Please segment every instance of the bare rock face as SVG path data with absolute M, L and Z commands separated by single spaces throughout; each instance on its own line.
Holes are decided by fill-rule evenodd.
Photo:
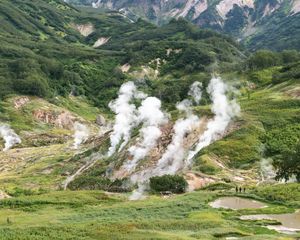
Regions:
M 70 112 L 66 111 L 59 112 L 48 110 L 38 109 L 33 112 L 33 115 L 36 120 L 43 122 L 47 124 L 51 124 L 55 126 L 60 128 L 71 129 L 73 128 L 73 125 L 75 121 L 75 118 Z
M 19 97 L 14 100 L 14 107 L 15 109 L 19 109 L 21 108 L 29 102 L 31 100 L 26 96 L 22 96 L 24 97 Z
M 96 118 L 96 124 L 100 126 L 105 126 L 106 124 L 106 120 L 102 115 L 98 115 Z

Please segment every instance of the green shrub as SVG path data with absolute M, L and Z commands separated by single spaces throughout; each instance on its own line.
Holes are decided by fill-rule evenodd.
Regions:
M 158 176 L 150 178 L 150 187 L 152 191 L 157 192 L 162 192 L 169 191 L 173 193 L 184 193 L 187 187 L 187 183 L 185 179 L 181 176 L 177 175 L 165 175 L 163 176 Z

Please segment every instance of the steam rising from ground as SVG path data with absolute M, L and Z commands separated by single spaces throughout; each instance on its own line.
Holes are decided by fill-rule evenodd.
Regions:
M 74 138 L 74 143 L 73 145 L 75 149 L 78 149 L 79 146 L 87 140 L 89 136 L 89 132 L 88 128 L 84 125 L 78 122 L 75 122 L 74 127 L 75 132 L 73 136 Z
M 187 164 L 191 164 L 193 158 L 200 150 L 209 145 L 213 142 L 220 138 L 226 129 L 233 117 L 237 116 L 240 112 L 240 108 L 238 104 L 237 104 L 235 100 L 230 101 L 225 94 L 228 92 L 228 86 L 218 77 L 213 77 L 207 89 L 207 90 L 211 97 L 213 103 L 211 111 L 216 115 L 207 125 L 207 129 L 200 138 L 198 143 L 194 150 L 189 153 L 187 160 Z
M 186 153 L 183 145 L 185 136 L 190 133 L 199 122 L 199 118 L 192 113 L 192 104 L 193 104 L 191 100 L 186 99 L 176 105 L 177 109 L 185 112 L 186 116 L 185 118 L 181 118 L 177 120 L 173 128 L 174 132 L 173 136 L 172 141 L 168 146 L 166 151 L 158 162 L 157 166 L 154 170 L 152 175 L 174 174 L 180 169 L 184 168 L 185 166 L 184 158 Z M 191 86 L 189 93 L 193 98 L 196 103 L 199 103 L 201 99 L 202 93 L 201 89 L 202 85 L 200 82 L 194 82 Z
M 200 82 L 194 82 L 191 86 L 188 94 L 192 97 L 197 104 L 199 104 L 202 97 L 202 83 Z
M 108 157 L 115 153 L 118 145 L 122 142 L 121 147 L 120 145 L 119 152 L 127 144 L 131 136 L 131 131 L 133 127 L 137 125 L 137 113 L 136 106 L 130 102 L 135 98 L 146 98 L 145 94 L 141 93 L 142 92 L 137 91 L 136 87 L 134 83 L 130 81 L 131 82 L 124 83 L 119 90 L 119 94 L 118 98 L 114 101 L 110 102 L 109 106 L 116 115 L 115 123 L 113 127 L 113 132 L 110 137 L 111 145 L 108 152 Z
M 240 108 L 235 100 L 229 100 L 226 95 L 231 89 L 218 77 L 213 77 L 210 82 L 207 91 L 211 95 L 212 105 L 211 110 L 215 115 L 213 119 L 208 122 L 206 131 L 199 137 L 199 141 L 194 150 L 188 152 L 184 147 L 184 141 L 186 136 L 200 123 L 200 119 L 192 112 L 193 103 L 199 104 L 202 96 L 202 83 L 196 82 L 191 85 L 188 95 L 192 97 L 192 100 L 186 99 L 176 105 L 178 110 L 185 113 L 185 117 L 178 119 L 175 123 L 173 128 L 174 134 L 171 142 L 163 155 L 155 167 L 146 169 L 131 176 L 131 182 L 139 184 L 139 188 L 135 191 L 131 197 L 132 200 L 141 199 L 146 188 L 148 180 L 153 176 L 160 176 L 166 174 L 174 174 L 180 170 L 190 166 L 193 158 L 200 150 L 222 137 L 231 120 L 240 113 Z M 116 113 L 116 118 L 111 137 L 111 145 L 108 155 L 112 155 L 116 150 L 117 146 L 122 142 L 119 151 L 126 145 L 130 138 L 132 128 L 143 122 L 140 132 L 140 137 L 137 145 L 130 147 L 129 152 L 133 155 L 133 160 L 126 162 L 123 166 L 128 172 L 132 172 L 136 167 L 139 161 L 145 157 L 156 144 L 161 135 L 160 125 L 167 123 L 166 115 L 162 112 L 160 100 L 154 97 L 149 97 L 144 100 L 138 110 L 135 105 L 130 102 L 136 98 L 145 99 L 145 94 L 138 92 L 133 82 L 127 82 L 121 86 L 118 98 L 109 105 L 112 110 Z
M 14 145 L 22 143 L 21 142 L 21 140 L 19 136 L 7 125 L 1 125 L 0 128 L 0 136 L 4 139 L 5 143 L 5 147 L 4 147 L 3 151 L 6 151 L 13 147 Z
M 186 153 L 183 145 L 186 134 L 190 133 L 193 129 L 199 122 L 199 118 L 192 113 L 192 107 L 193 103 L 192 100 L 186 99 L 176 105 L 178 110 L 185 113 L 185 118 L 181 118 L 177 120 L 173 128 L 174 132 L 173 138 L 171 143 L 167 147 L 166 151 L 158 162 L 156 167 L 151 169 L 147 169 L 139 173 L 135 174 L 131 177 L 131 181 L 138 184 L 138 189 L 136 189 L 130 197 L 130 200 L 136 200 L 144 198 L 144 193 L 146 189 L 146 182 L 153 176 L 160 176 L 166 174 L 175 174 L 179 170 L 185 167 L 185 163 L 184 160 Z M 189 94 L 193 97 L 193 99 L 196 103 L 200 102 L 202 93 L 201 89 L 202 85 L 198 82 L 195 82 L 191 87 Z
M 273 160 L 270 158 L 266 159 L 262 159 L 260 163 L 261 171 L 262 181 L 267 181 L 274 180 L 276 176 L 276 172 L 274 167 L 273 164 Z
M 139 161 L 140 160 L 146 157 L 150 150 L 156 145 L 159 138 L 160 138 L 161 134 L 160 126 L 167 123 L 168 119 L 161 109 L 161 101 L 155 97 L 147 97 L 142 103 L 138 110 L 138 117 L 137 122 L 143 122 L 143 126 L 140 130 L 140 134 L 142 141 L 136 145 L 129 148 L 129 153 L 133 156 L 133 160 L 127 161 L 123 167 L 129 172 L 135 169 Z

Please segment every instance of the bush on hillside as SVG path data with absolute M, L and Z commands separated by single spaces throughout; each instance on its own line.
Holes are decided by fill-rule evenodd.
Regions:
M 261 50 L 254 53 L 254 54 L 250 56 L 247 62 L 248 67 L 252 70 L 257 70 L 266 68 L 280 65 L 281 64 L 281 60 L 280 56 L 276 53 L 268 50 Z
M 182 176 L 176 175 L 165 175 L 161 176 L 157 176 L 150 178 L 150 187 L 152 191 L 157 192 L 164 192 L 169 191 L 173 193 L 184 193 L 188 185 L 186 181 Z

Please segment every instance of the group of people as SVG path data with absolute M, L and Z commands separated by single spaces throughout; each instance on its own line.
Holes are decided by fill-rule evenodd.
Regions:
M 243 190 L 244 194 L 246 192 L 246 188 L 244 186 L 243 188 L 241 187 L 236 186 L 236 193 L 242 193 Z

